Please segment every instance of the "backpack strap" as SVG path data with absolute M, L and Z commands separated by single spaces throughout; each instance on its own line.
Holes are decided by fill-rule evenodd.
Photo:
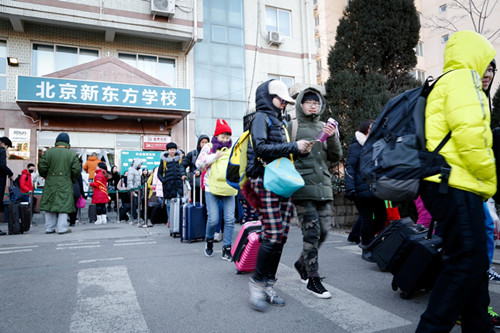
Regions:
M 451 171 L 451 167 L 448 165 L 443 165 L 440 170 L 441 172 L 441 177 L 440 175 L 441 182 L 439 188 L 438 193 L 442 194 L 446 194 L 448 191 L 448 184 L 449 178 Z M 449 131 L 445 137 L 442 140 L 433 152 L 433 156 L 436 156 L 443 147 L 449 140 L 451 137 L 451 131 Z

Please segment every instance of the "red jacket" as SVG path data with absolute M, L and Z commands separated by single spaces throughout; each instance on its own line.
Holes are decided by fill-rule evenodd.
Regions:
M 32 180 L 31 175 L 27 169 L 24 169 L 21 174 L 19 181 L 20 188 L 22 193 L 26 193 L 34 191 L 33 190 Z
M 92 186 L 94 193 L 93 191 L 92 202 L 93 204 L 102 203 L 108 203 L 109 201 L 108 193 L 107 188 L 107 180 L 106 173 L 104 170 L 98 169 L 100 170 L 96 170 L 95 175 L 94 181 L 90 183 L 90 186 Z

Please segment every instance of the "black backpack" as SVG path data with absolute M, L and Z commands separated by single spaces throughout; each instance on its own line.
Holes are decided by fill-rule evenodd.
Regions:
M 405 92 L 391 99 L 384 107 L 372 126 L 368 137 L 363 147 L 360 162 L 360 172 L 365 181 L 369 184 L 374 195 L 380 199 L 397 201 L 412 200 L 418 196 L 419 187 L 421 179 L 441 173 L 442 182 L 439 192 L 446 193 L 448 184 L 448 180 L 451 169 L 439 152 L 452 136 L 450 131 L 432 153 L 427 151 L 425 141 L 425 111 L 427 98 L 438 80 L 445 74 L 432 81 L 433 77 L 428 78 L 422 86 Z

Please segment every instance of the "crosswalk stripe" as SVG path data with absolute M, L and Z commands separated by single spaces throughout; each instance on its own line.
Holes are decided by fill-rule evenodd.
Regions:
M 120 260 L 124 260 L 124 258 L 122 257 L 115 257 L 117 258 L 112 258 L 96 259 L 82 260 L 78 262 L 81 264 L 89 263 L 102 262 L 111 261 Z
M 70 246 L 77 246 L 88 245 L 92 245 L 99 244 L 99 242 L 97 241 L 93 242 L 85 242 L 67 243 L 61 243 L 56 245 L 57 247 Z
M 340 246 L 335 248 L 337 249 L 349 251 L 354 253 L 359 254 L 361 255 L 362 251 L 362 249 L 357 245 L 349 245 L 345 246 Z
M 282 264 L 280 264 L 277 276 L 278 280 L 276 287 L 286 292 L 305 306 L 321 314 L 336 325 L 349 332 L 362 333 L 370 333 L 410 325 L 412 322 L 384 310 L 362 300 L 348 293 L 327 284 L 323 282 L 324 287 L 332 294 L 332 299 L 319 299 L 306 290 L 305 285 L 300 282 L 297 272 L 293 269 Z
M 130 280 L 126 266 L 113 266 L 111 267 L 104 267 L 92 268 L 81 270 L 78 274 L 77 304 L 71 320 L 70 333 L 106 332 L 131 332 L 144 333 L 149 332 L 145 319 L 142 314 L 135 292 Z

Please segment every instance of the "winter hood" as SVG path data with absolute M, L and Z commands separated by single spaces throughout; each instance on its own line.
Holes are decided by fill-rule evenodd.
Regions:
M 135 158 L 132 165 L 132 168 L 136 169 L 142 165 L 142 160 L 139 158 Z
M 174 156 L 174 158 L 171 158 L 168 153 L 169 152 L 162 152 L 160 155 L 162 161 L 166 162 L 177 161 L 177 162 L 181 160 L 182 156 L 181 152 L 178 150 L 177 150 Z
M 320 92 L 316 89 L 311 87 L 303 90 L 299 93 L 296 99 L 296 106 L 295 104 L 296 112 L 296 116 L 299 121 L 314 121 L 318 122 L 322 113 L 323 113 L 326 108 L 326 104 L 324 99 Z M 302 105 L 304 94 L 312 93 L 317 95 L 320 104 L 319 106 L 319 110 L 317 114 L 306 115 L 303 110 Z
M 271 95 L 269 92 L 269 83 L 273 80 L 269 80 L 259 85 L 256 91 L 256 111 L 258 111 L 273 115 L 279 119 L 282 120 L 281 110 L 279 108 L 275 107 L 273 103 L 272 104 L 272 99 L 278 95 Z
M 200 150 L 201 152 L 200 142 L 204 139 L 208 140 L 208 142 L 210 142 L 210 138 L 206 135 L 202 135 L 198 138 L 196 148 L 199 154 Z
M 460 31 L 453 34 L 447 42 L 444 54 L 444 63 L 443 72 L 445 73 L 451 70 L 462 69 L 470 69 L 474 70 L 482 77 L 488 66 L 494 58 L 496 54 L 495 50 L 488 40 L 478 33 L 471 31 Z

